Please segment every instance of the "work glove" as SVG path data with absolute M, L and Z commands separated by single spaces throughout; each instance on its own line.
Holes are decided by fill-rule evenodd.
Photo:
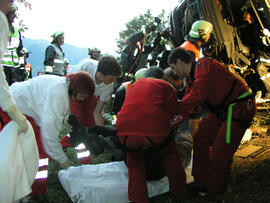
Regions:
M 20 112 L 19 111 L 16 106 L 17 105 L 14 105 L 6 111 L 11 120 L 15 121 L 18 124 L 19 128 L 18 132 L 19 134 L 24 133 L 26 133 L 28 128 L 27 120 L 25 116 Z
M 70 160 L 68 158 L 68 160 L 61 164 L 60 163 L 60 167 L 63 169 L 66 169 L 70 167 L 71 166 L 76 166 L 76 164 Z
M 270 33 L 268 29 L 266 28 L 263 29 L 263 34 L 268 37 L 270 37 Z

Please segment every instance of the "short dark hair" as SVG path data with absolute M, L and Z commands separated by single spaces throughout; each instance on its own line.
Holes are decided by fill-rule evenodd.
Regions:
M 178 81 L 179 79 L 179 77 L 175 71 L 170 67 L 169 67 L 165 69 L 164 72 L 164 79 L 166 80 L 170 78 L 171 79 L 175 81 Z
M 99 60 L 97 68 L 97 71 L 102 73 L 104 75 L 109 75 L 121 77 L 123 73 L 121 66 L 115 57 L 107 55 L 106 56 L 102 56 Z
M 195 56 L 191 54 L 190 51 L 188 51 L 180 47 L 176 47 L 178 48 L 173 49 L 170 53 L 168 57 L 168 64 L 176 64 L 177 59 L 179 59 L 183 62 L 188 64 L 189 63 L 193 62 L 194 61 L 194 57 L 192 56 Z
M 162 79 L 164 75 L 163 70 L 162 68 L 156 66 L 152 66 L 146 70 L 145 74 L 145 78 L 151 78 L 149 77 L 160 79 Z

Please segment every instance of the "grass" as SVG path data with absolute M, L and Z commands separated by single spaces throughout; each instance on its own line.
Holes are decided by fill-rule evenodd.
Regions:
M 218 196 L 218 202 L 231 203 L 257 203 L 270 202 L 270 183 L 269 179 L 270 175 L 270 152 L 258 157 L 250 157 L 244 158 L 234 157 L 231 177 L 228 189 L 225 195 Z M 72 202 L 62 187 L 58 179 L 58 172 L 60 169 L 57 163 L 52 160 L 49 165 L 49 170 L 47 194 L 33 198 L 30 202 L 47 203 L 67 203 Z M 270 147 L 270 138 L 269 134 L 263 134 L 261 135 L 255 136 L 249 141 L 241 145 L 240 144 L 240 149 L 250 144 L 255 145 L 259 145 L 265 147 Z M 98 157 L 93 157 L 91 164 L 96 164 L 110 162 L 111 156 L 108 152 L 105 152 Z M 152 199 L 153 203 L 174 203 L 169 199 L 167 194 L 164 194 Z M 201 197 L 187 196 L 180 202 L 191 203 L 206 202 Z M 72 148 L 68 148 L 66 153 L 69 158 L 74 161 L 77 161 L 75 150 Z M 268 118 L 268 122 L 264 123 L 269 126 L 269 116 Z M 62 130 L 61 135 L 65 134 L 65 130 Z M 258 120 L 254 119 L 258 122 Z

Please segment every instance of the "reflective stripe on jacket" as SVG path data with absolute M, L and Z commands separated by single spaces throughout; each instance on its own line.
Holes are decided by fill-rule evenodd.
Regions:
M 45 66 L 45 70 L 46 72 L 50 72 L 54 73 L 58 75 L 65 75 L 66 73 L 64 65 L 64 54 L 61 48 L 54 44 L 49 45 L 54 48 L 55 54 L 55 56 L 52 62 L 53 64 L 53 66 L 50 65 L 52 64 L 46 64 Z
M 10 40 L 7 45 L 7 49 L 4 54 L 3 61 L 2 59 L 2 64 L 9 67 L 19 67 L 19 58 L 17 52 L 17 50 L 20 44 L 20 37 L 19 30 L 14 26 L 13 25 L 14 31 L 15 32 L 10 32 Z

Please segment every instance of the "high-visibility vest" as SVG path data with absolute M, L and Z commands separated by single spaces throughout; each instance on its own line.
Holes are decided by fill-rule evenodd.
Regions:
M 181 43 L 180 47 L 186 50 L 191 51 L 195 54 L 195 59 L 198 60 L 196 59 L 200 58 L 200 51 L 194 44 L 187 40 L 188 41 L 185 41 L 182 45 Z
M 14 31 L 15 32 L 10 32 L 10 40 L 7 45 L 7 49 L 4 54 L 4 56 L 2 60 L 2 64 L 5 66 L 10 67 L 18 67 L 20 66 L 19 62 L 19 58 L 17 52 L 17 50 L 20 44 L 20 37 L 19 30 L 14 26 L 13 25 Z
M 64 57 L 64 53 L 63 52 L 59 47 L 54 44 L 49 45 L 53 47 L 54 47 L 54 48 L 56 52 L 56 54 L 55 58 L 53 62 L 54 63 L 53 66 L 45 66 L 45 72 L 50 72 L 55 73 L 61 75 L 65 75 Z
M 31 66 L 27 61 L 25 65 L 25 70 L 29 72 L 31 71 Z

